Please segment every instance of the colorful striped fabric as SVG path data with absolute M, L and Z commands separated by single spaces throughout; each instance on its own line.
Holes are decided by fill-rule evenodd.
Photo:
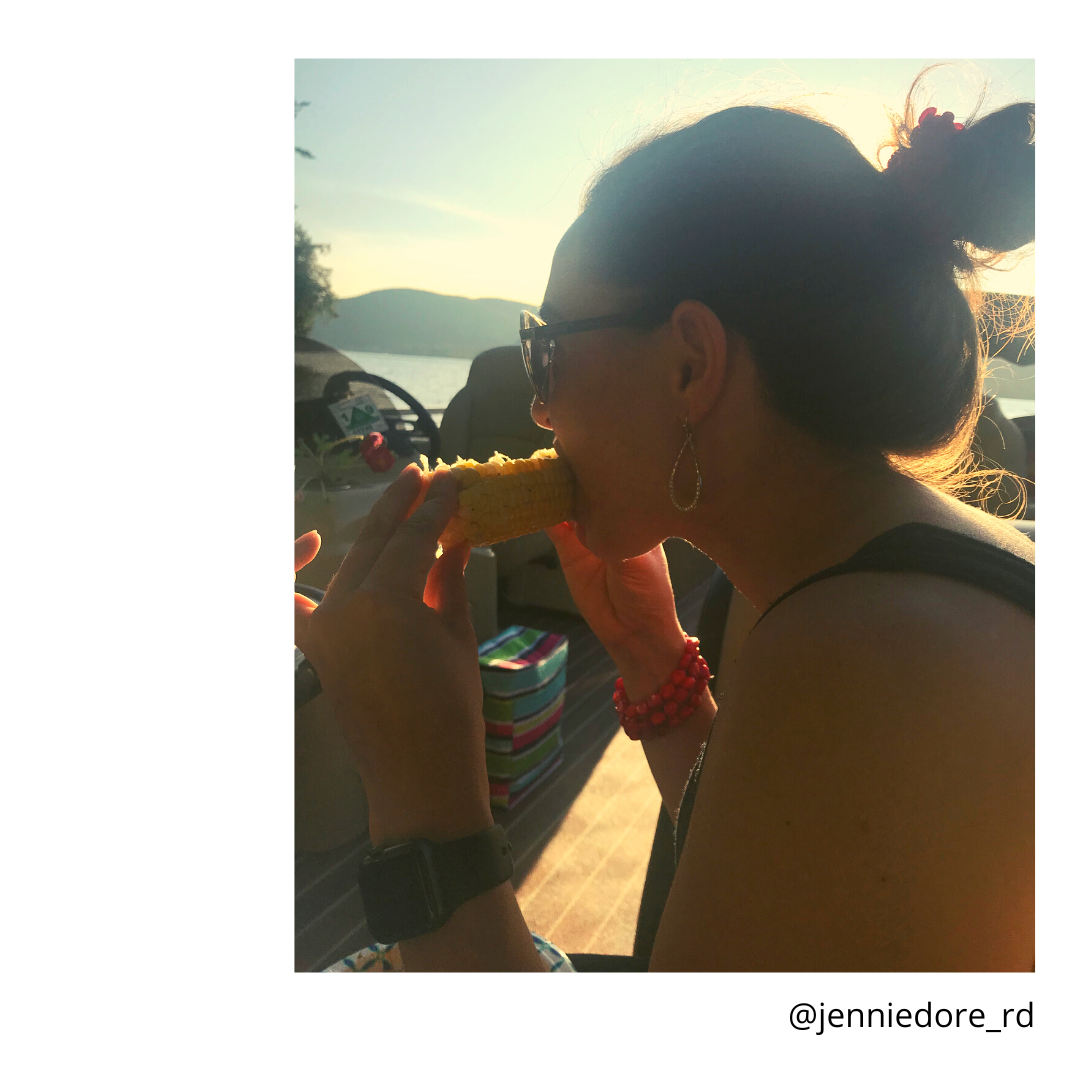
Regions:
M 509 754 L 528 746 L 545 734 L 561 720 L 565 698 L 565 694 L 560 694 L 552 703 L 532 716 L 516 722 L 499 724 L 491 721 L 486 721 L 486 734 L 485 744 L 487 750 L 505 754 Z
M 545 683 L 558 669 L 565 668 L 568 651 L 568 640 L 565 636 L 519 626 L 512 626 L 484 643 L 479 648 L 481 679 L 485 692 L 499 696 L 515 695 Z
M 543 764 L 562 747 L 561 730 L 556 726 L 545 736 L 521 750 L 508 754 L 486 751 L 487 774 L 491 780 L 517 780 Z
M 562 743 L 560 725 L 564 703 L 567 672 L 568 641 L 565 636 L 514 625 L 480 645 L 479 652 L 486 733 L 485 746 L 491 805 L 509 809 L 530 793 L 561 763 Z
M 538 687 L 510 696 L 496 696 L 485 692 L 483 699 L 483 714 L 487 720 L 497 723 L 513 723 L 531 717 L 554 701 L 565 690 L 566 680 L 566 668 L 564 666 L 543 684 Z

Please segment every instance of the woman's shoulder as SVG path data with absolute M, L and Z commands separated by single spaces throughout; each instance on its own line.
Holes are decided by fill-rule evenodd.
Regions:
M 883 530 L 843 562 L 810 576 L 774 603 L 754 631 L 758 641 L 811 632 L 834 634 L 888 634 L 894 643 L 938 648 L 943 641 L 965 643 L 977 652 L 1010 633 L 1033 638 L 1035 543 L 1009 523 L 950 500 L 939 509 Z
M 826 579 L 790 596 L 749 634 L 719 704 L 715 732 L 701 777 L 672 899 L 686 909 L 686 925 L 707 925 L 717 944 L 702 951 L 701 936 L 672 932 L 657 937 L 658 966 L 721 964 L 731 970 L 1029 970 L 1033 944 L 1028 935 L 1033 826 L 1034 726 L 1034 639 L 1032 618 L 1020 607 L 956 581 L 921 574 L 869 572 Z M 1018 933 L 1002 935 L 1001 926 L 1016 923 Z
M 815 711 L 821 722 L 834 725 L 833 736 L 842 737 L 846 725 L 899 726 L 909 734 L 921 731 L 934 741 L 951 740 L 957 754 L 999 720 L 1018 733 L 1034 728 L 1034 621 L 1025 607 L 969 582 L 922 572 L 867 571 L 823 579 L 788 597 L 757 624 L 743 646 L 729 689 L 730 704 L 738 713 L 799 718 Z M 983 751 L 992 752 L 993 743 L 983 742 Z
M 817 666 L 823 679 L 828 671 L 841 680 L 858 671 L 874 671 L 881 680 L 908 679 L 918 670 L 924 686 L 934 673 L 969 686 L 972 678 L 1001 672 L 1015 663 L 1033 663 L 1034 623 L 1029 611 L 1000 593 L 967 580 L 916 570 L 868 570 L 822 579 L 788 596 L 754 627 L 739 658 L 743 669 L 759 665 L 767 671 L 780 664 L 800 669 L 808 664 Z

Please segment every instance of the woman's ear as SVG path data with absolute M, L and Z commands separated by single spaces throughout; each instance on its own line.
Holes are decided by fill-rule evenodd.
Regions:
M 676 396 L 679 400 L 682 416 L 688 417 L 691 427 L 711 410 L 723 387 L 728 366 L 728 347 L 727 334 L 717 315 L 706 305 L 698 301 L 688 300 L 680 303 L 673 311 L 671 319 L 674 346 L 671 372 Z

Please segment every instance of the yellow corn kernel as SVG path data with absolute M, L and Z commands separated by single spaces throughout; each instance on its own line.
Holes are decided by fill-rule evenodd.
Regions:
M 458 483 L 458 509 L 439 539 L 445 549 L 459 545 L 482 546 L 528 534 L 569 519 L 573 513 L 573 478 L 569 469 L 553 449 L 541 449 L 526 459 L 512 459 L 497 452 L 487 463 L 460 459 L 450 468 Z

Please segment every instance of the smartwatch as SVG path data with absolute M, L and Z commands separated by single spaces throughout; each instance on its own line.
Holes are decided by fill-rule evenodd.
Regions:
M 513 862 L 511 846 L 503 828 L 497 825 L 471 836 L 443 843 L 420 839 L 377 847 L 362 860 L 359 869 L 359 888 L 370 931 L 379 943 L 394 943 L 430 933 L 445 924 L 456 909 L 468 900 L 494 888 L 513 877 Z

